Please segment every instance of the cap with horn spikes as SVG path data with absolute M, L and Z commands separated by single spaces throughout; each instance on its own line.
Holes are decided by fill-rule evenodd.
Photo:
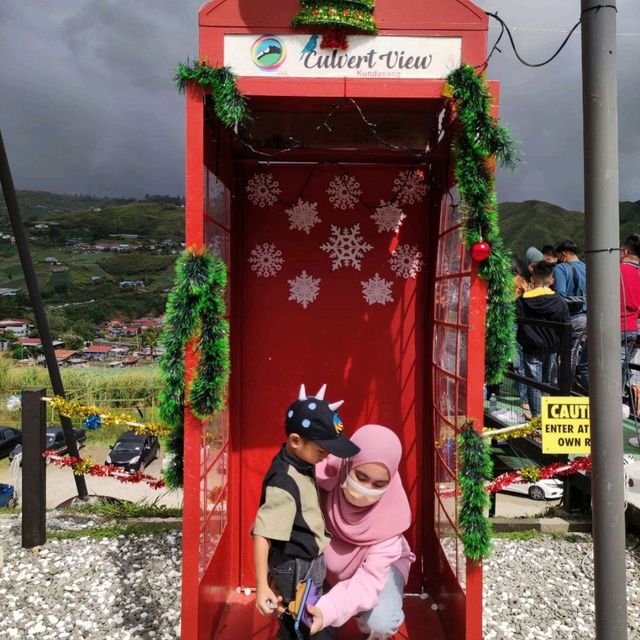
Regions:
M 288 436 L 292 434 L 297 434 L 315 442 L 324 450 L 336 456 L 343 458 L 353 457 L 359 452 L 359 448 L 348 439 L 343 431 L 343 424 L 336 410 L 343 404 L 342 400 L 331 403 L 324 400 L 327 384 L 323 385 L 315 396 L 307 396 L 305 385 L 301 383 L 298 399 L 287 408 L 285 419 L 285 430 Z

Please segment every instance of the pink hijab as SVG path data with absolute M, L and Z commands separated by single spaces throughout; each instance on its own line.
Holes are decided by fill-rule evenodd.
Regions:
M 328 475 L 336 474 L 336 485 L 331 490 L 323 492 L 323 507 L 328 531 L 336 538 L 356 547 L 367 547 L 401 534 L 409 528 L 412 517 L 408 499 L 397 469 L 402 456 L 402 446 L 398 437 L 389 429 L 383 426 L 370 424 L 359 428 L 351 439 L 361 450 L 359 454 L 347 461 L 334 458 L 330 464 L 336 467 L 332 470 L 327 469 Z M 390 475 L 390 484 L 380 500 L 369 507 L 364 508 L 352 506 L 344 497 L 341 485 L 348 472 L 362 464 L 381 463 L 387 467 Z

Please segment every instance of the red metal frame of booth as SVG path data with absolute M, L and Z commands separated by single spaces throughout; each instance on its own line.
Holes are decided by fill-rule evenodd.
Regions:
M 242 480 L 237 448 L 242 391 L 234 374 L 230 388 L 228 493 L 218 499 L 225 501 L 226 526 L 220 533 L 213 561 L 201 568 L 200 539 L 202 532 L 202 424 L 187 410 L 185 420 L 185 463 L 183 549 L 182 637 L 187 640 L 211 638 L 234 589 L 240 585 L 240 559 L 240 512 L 236 499 Z M 205 96 L 199 87 L 188 86 L 186 101 L 186 245 L 194 249 L 206 246 L 208 225 L 216 224 L 207 214 L 207 187 L 210 171 L 221 175 L 231 193 L 236 193 L 241 179 L 233 165 L 233 143 L 228 135 L 214 139 L 205 121 Z M 477 640 L 482 637 L 482 567 L 465 562 L 458 571 L 447 560 L 434 527 L 434 513 L 440 499 L 435 491 L 424 494 L 423 546 L 436 552 L 426 554 L 422 577 L 429 576 L 428 589 L 439 603 L 441 620 L 447 639 Z M 426 7 L 418 1 L 378 0 L 376 14 L 381 35 L 461 35 L 463 61 L 473 65 L 482 64 L 487 54 L 487 19 L 483 12 L 465 0 L 435 0 Z M 305 100 L 339 98 L 442 101 L 443 80 L 306 79 L 241 77 L 238 82 L 240 90 L 251 99 L 266 100 L 301 98 Z M 214 0 L 200 10 L 200 57 L 212 64 L 222 63 L 224 33 L 291 33 L 290 22 L 298 7 L 298 0 L 283 0 L 270 6 L 254 1 Z M 435 324 L 466 334 L 467 353 L 466 376 L 446 374 L 464 389 L 467 401 L 466 415 L 481 418 L 483 411 L 485 282 L 481 281 L 472 265 L 461 257 L 460 272 L 439 278 L 434 265 L 429 281 L 433 290 L 439 279 L 469 280 L 469 316 L 466 324 L 444 321 L 439 323 L 433 295 L 427 313 L 432 320 L 426 339 L 434 342 Z M 445 229 L 441 221 L 451 206 L 447 192 L 453 185 L 452 171 L 441 169 L 440 197 L 431 200 L 429 213 L 434 254 L 444 252 L 445 236 L 460 233 L 459 222 Z M 234 373 L 240 369 L 241 335 L 240 282 L 233 279 L 233 272 L 240 272 L 240 252 L 231 250 L 231 286 L 232 366 Z M 433 429 L 426 429 L 430 441 L 425 441 L 424 474 L 435 486 L 439 461 Z M 228 203 L 233 237 L 242 236 L 241 220 L 231 199 Z M 425 384 L 430 391 L 438 372 L 438 363 L 425 362 Z M 186 371 L 192 371 L 198 355 L 189 349 Z M 497 116 L 498 84 L 490 82 Z M 466 593 L 460 588 L 460 569 L 465 573 Z M 294 152 L 286 159 L 295 160 Z M 426 421 L 436 420 L 436 413 Z

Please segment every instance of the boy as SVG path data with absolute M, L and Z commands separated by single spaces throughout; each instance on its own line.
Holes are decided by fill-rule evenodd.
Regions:
M 571 321 L 567 302 L 562 296 L 557 294 L 550 288 L 553 284 L 553 265 L 543 260 L 533 265 L 530 290 L 525 292 L 516 302 L 516 318 L 543 320 L 566 323 Z M 558 333 L 555 329 L 528 324 L 518 323 L 517 338 L 523 350 L 525 376 L 541 382 L 550 382 L 550 373 L 555 353 L 559 350 L 560 342 Z M 541 391 L 528 385 L 527 390 L 529 403 L 533 417 L 541 414 Z
M 296 587 L 299 582 L 311 578 L 320 594 L 325 576 L 325 565 L 322 553 L 329 540 L 320 507 L 313 467 L 330 453 L 338 457 L 347 458 L 356 455 L 360 449 L 342 433 L 342 424 L 336 410 L 343 401 L 330 404 L 324 401 L 325 385 L 314 396 L 306 397 L 305 385 L 301 385 L 299 398 L 289 406 L 285 418 L 286 442 L 274 459 L 264 478 L 260 504 L 252 531 L 256 580 L 256 606 L 263 615 L 271 614 L 275 608 L 280 615 L 279 640 L 296 639 L 292 617 L 286 610 L 288 603 L 295 598 Z

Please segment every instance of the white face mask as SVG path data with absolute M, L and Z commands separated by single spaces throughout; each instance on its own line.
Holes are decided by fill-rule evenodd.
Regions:
M 379 489 L 370 489 L 361 485 L 348 474 L 344 482 L 341 487 L 346 500 L 354 506 L 361 507 L 365 507 L 370 506 L 378 501 L 386 491 L 387 487 Z

